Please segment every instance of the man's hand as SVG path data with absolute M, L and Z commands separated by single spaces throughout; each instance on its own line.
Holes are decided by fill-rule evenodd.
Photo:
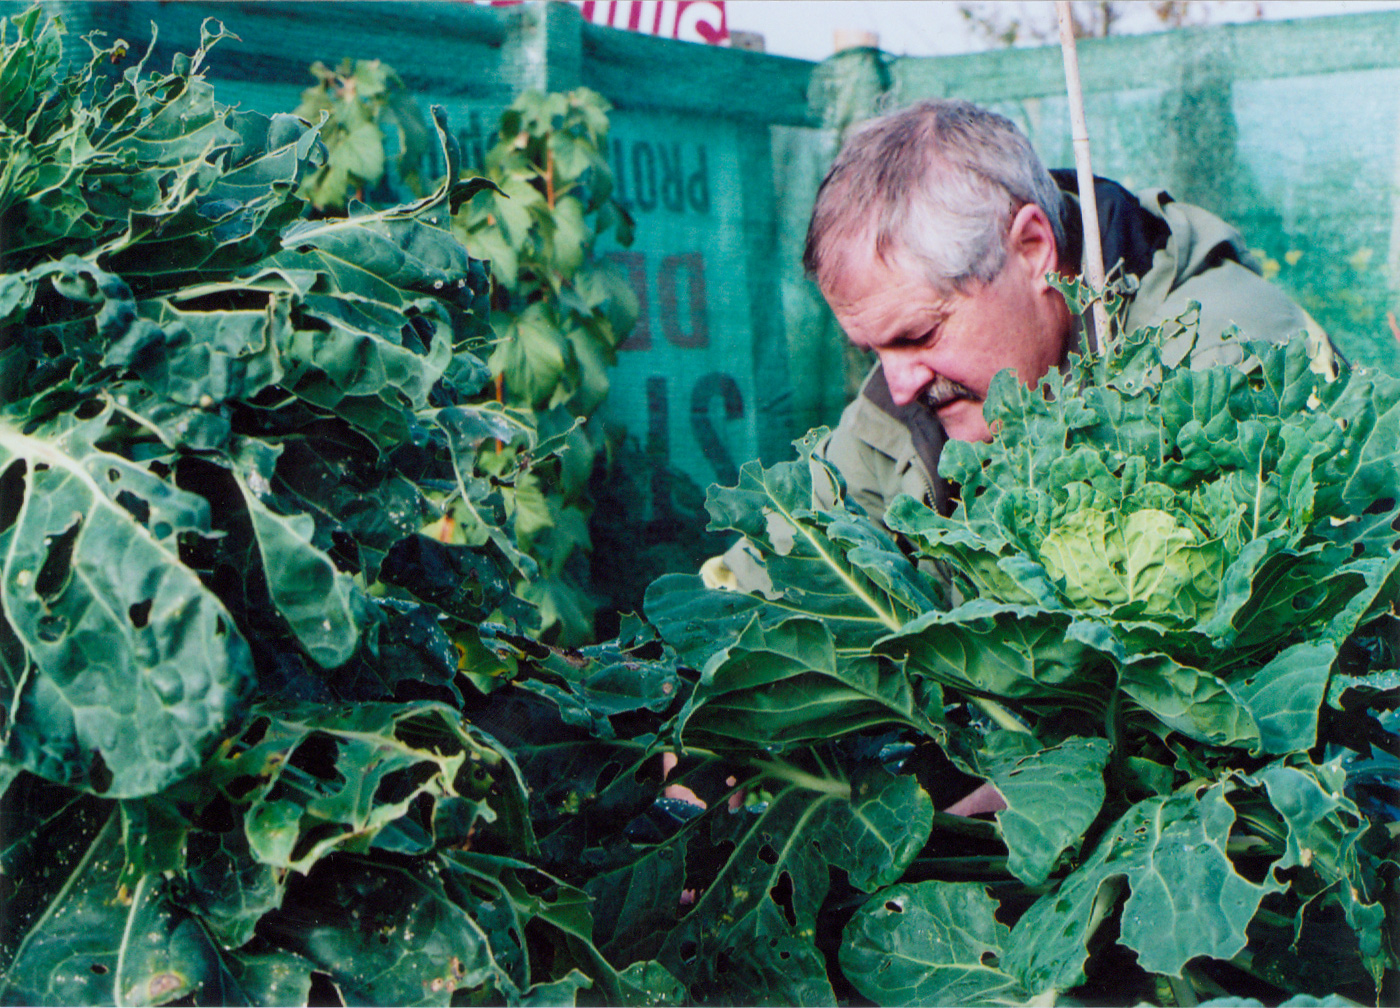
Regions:
M 1004 799 L 990 782 L 985 782 L 972 792 L 944 810 L 948 814 L 963 816 L 971 816 L 983 813 L 999 811 L 1008 807 Z

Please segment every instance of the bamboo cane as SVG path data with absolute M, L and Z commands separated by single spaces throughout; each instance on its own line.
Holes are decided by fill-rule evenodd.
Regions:
M 1088 283 L 1097 296 L 1092 304 L 1093 331 L 1089 336 L 1089 348 L 1096 353 L 1109 341 L 1107 313 L 1101 296 L 1105 286 L 1105 276 L 1088 135 L 1073 26 L 1073 20 L 1069 0 L 1057 0 L 1056 4 L 1071 123 L 1072 139 L 1077 175 L 1084 238 L 1083 247 Z

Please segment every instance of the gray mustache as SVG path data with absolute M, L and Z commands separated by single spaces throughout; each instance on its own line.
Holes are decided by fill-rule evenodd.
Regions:
M 976 399 L 980 397 L 965 385 L 947 378 L 938 377 L 923 394 L 922 399 L 928 407 L 936 408 L 948 401 L 957 398 L 967 398 Z

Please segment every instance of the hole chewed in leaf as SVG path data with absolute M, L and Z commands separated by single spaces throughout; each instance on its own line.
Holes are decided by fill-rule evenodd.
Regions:
M 66 621 L 57 615 L 50 613 L 40 618 L 37 623 L 37 634 L 39 639 L 47 643 L 54 643 L 62 639 L 68 631 L 68 625 Z
M 14 524 L 22 507 L 25 489 L 26 463 L 21 459 L 10 464 L 0 475 L 0 534 L 4 533 Z
M 345 824 L 337 823 L 321 823 L 306 830 L 298 839 L 291 855 L 291 861 L 299 861 L 308 856 L 315 847 L 325 841 L 351 832 L 351 827 Z
M 150 508 L 148 503 L 140 497 L 128 490 L 121 490 L 116 495 L 115 502 L 128 512 L 138 522 L 144 525 L 148 523 L 150 515 Z
M 788 871 L 782 871 L 776 884 L 769 889 L 769 896 L 782 908 L 785 917 L 790 927 L 796 927 L 797 922 L 793 898 L 794 894 L 792 877 Z
M 82 518 L 78 516 L 69 528 L 49 541 L 49 552 L 35 579 L 34 588 L 37 595 L 47 601 L 56 596 L 66 584 L 71 570 L 71 563 L 74 544 L 82 526 Z
M 89 780 L 93 791 L 99 795 L 105 793 L 111 786 L 114 780 L 113 775 L 105 760 L 99 751 L 94 751 L 89 772 Z
M 129 607 L 128 614 L 133 625 L 138 629 L 144 628 L 148 624 L 149 616 L 154 600 L 147 599 Z
M 623 769 L 621 763 L 613 761 L 606 764 L 599 772 L 595 786 L 596 792 L 600 793 L 606 789 L 610 784 L 614 782 Z
M 384 776 L 376 787 L 373 800 L 375 804 L 394 804 L 405 800 L 439 772 L 439 767 L 435 763 L 425 760 L 408 767 L 394 771 Z
M 330 784 L 342 784 L 346 781 L 337 766 L 340 749 L 339 741 L 328 733 L 316 731 L 311 733 L 297 745 L 288 758 L 288 764 L 315 779 Z

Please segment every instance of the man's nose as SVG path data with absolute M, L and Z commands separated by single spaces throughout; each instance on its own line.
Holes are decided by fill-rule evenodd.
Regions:
M 903 406 L 915 400 L 928 386 L 932 381 L 934 376 L 931 368 L 920 362 L 895 355 L 882 355 L 882 368 L 893 400 L 896 405 Z

